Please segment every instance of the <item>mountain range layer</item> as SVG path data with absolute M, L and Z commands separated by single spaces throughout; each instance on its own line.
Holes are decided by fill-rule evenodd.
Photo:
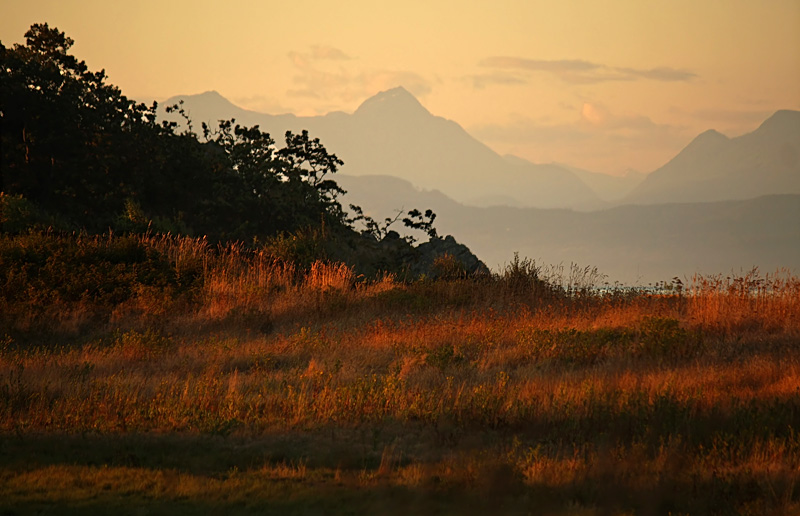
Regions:
M 336 180 L 349 192 L 343 202 L 359 204 L 378 221 L 402 208 L 433 208 L 440 234 L 454 234 L 495 270 L 511 259 L 514 252 L 548 263 L 575 263 L 597 266 L 612 279 L 629 284 L 642 284 L 700 273 L 725 273 L 759 267 L 766 272 L 782 267 L 800 269 L 800 111 L 779 111 L 751 133 L 733 139 L 712 130 L 701 134 L 667 164 L 647 175 L 632 172 L 624 177 L 614 177 L 557 164 L 535 164 L 514 156 L 501 156 L 475 139 L 454 122 L 432 115 L 406 90 L 397 87 L 366 100 L 353 114 L 334 112 L 324 116 L 269 115 L 241 109 L 214 92 L 170 98 L 166 106 L 183 99 L 184 107 L 195 124 L 233 118 L 242 125 L 257 125 L 280 141 L 283 132 L 307 130 L 346 163 Z
M 579 209 L 592 209 L 605 206 L 605 202 L 573 172 L 564 166 L 553 164 L 534 164 L 519 158 L 501 156 L 471 136 L 456 123 L 431 114 L 404 88 L 396 88 L 381 93 L 367 100 L 352 114 L 335 112 L 316 117 L 300 117 L 292 115 L 267 115 L 238 108 L 215 92 L 170 98 L 164 105 L 171 105 L 183 99 L 185 109 L 195 124 L 232 118 L 244 125 L 257 125 L 278 139 L 288 130 L 296 132 L 306 129 L 345 162 L 342 172 L 351 175 L 387 175 L 405 179 L 422 188 L 440 190 L 459 202 L 481 206 L 496 204 L 538 207 L 567 207 Z
M 623 201 L 636 203 L 699 202 L 754 198 L 763 195 L 782 193 L 800 193 L 800 111 L 781 110 L 777 112 L 764 122 L 754 131 L 736 138 L 730 138 L 714 130 L 707 131 L 698 136 L 684 149 L 665 165 L 648 175 Z
M 345 161 L 343 172 L 350 175 L 387 175 L 405 179 L 420 188 L 439 190 L 457 201 L 474 206 L 508 205 L 518 207 L 596 209 L 622 204 L 645 204 L 675 202 L 698 202 L 743 199 L 772 194 L 800 193 L 800 112 L 785 110 L 777 112 L 753 132 L 736 138 L 729 138 L 713 130 L 701 134 L 667 164 L 647 175 L 633 172 L 621 178 L 598 174 L 559 164 L 536 164 L 514 156 L 501 156 L 471 136 L 456 123 L 431 114 L 405 89 L 398 87 L 368 98 L 354 113 L 333 112 L 324 116 L 300 117 L 291 114 L 271 115 L 245 110 L 234 105 L 215 92 L 170 98 L 165 106 L 183 100 L 185 109 L 196 124 L 232 118 L 244 125 L 258 125 L 278 139 L 288 130 L 298 132 L 305 128 Z
M 515 252 L 544 264 L 595 266 L 612 282 L 617 281 L 627 285 L 645 285 L 678 277 L 685 280 L 696 274 L 737 273 L 759 267 L 762 272 L 774 272 L 779 268 L 800 269 L 800 195 L 774 195 L 745 200 L 702 203 L 679 203 L 644 205 L 626 205 L 589 212 L 561 209 L 520 208 L 497 206 L 480 208 L 457 203 L 440 192 L 419 190 L 406 181 L 386 176 L 341 176 L 337 180 L 348 192 L 344 201 L 361 205 L 366 213 L 381 218 L 392 215 L 391 209 L 418 207 L 432 208 L 437 214 L 436 224 L 441 234 L 454 234 L 493 270 L 499 270 L 512 259 Z

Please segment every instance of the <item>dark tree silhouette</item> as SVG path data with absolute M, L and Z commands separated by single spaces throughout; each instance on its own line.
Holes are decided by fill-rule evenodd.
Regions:
M 186 119 L 183 131 L 175 122 L 157 120 L 157 104 L 149 106 L 127 99 L 117 87 L 107 83 L 105 71 L 93 72 L 69 52 L 74 41 L 48 24 L 35 24 L 25 33 L 26 43 L 8 48 L 0 43 L 0 133 L 3 148 L 0 176 L 0 231 L 22 231 L 35 221 L 46 221 L 61 228 L 97 232 L 168 232 L 207 237 L 213 241 L 267 242 L 273 240 L 312 250 L 303 260 L 330 257 L 334 259 L 393 263 L 399 266 L 410 260 L 412 239 L 400 239 L 387 228 L 405 214 L 387 219 L 383 228 L 354 206 L 355 217 L 349 217 L 338 200 L 344 192 L 332 178 L 344 163 L 307 132 L 285 134 L 283 147 L 258 127 L 243 127 L 228 119 L 213 128 L 202 123 L 202 134 L 196 134 L 181 105 L 167 107 Z M 436 239 L 433 212 L 412 210 L 402 220 L 410 228 L 419 229 Z M 37 213 L 26 226 L 25 220 L 7 221 L 9 213 Z M 364 221 L 368 231 L 355 230 L 354 223 Z

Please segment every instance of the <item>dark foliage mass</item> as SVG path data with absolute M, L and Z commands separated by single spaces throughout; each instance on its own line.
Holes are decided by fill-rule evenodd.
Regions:
M 233 120 L 220 121 L 218 127 L 202 126 L 198 135 L 180 106 L 168 107 L 186 118 L 188 129 L 180 130 L 175 122 L 157 121 L 156 104 L 149 106 L 127 99 L 117 87 L 107 83 L 104 71 L 94 72 L 69 52 L 74 40 L 46 24 L 34 24 L 25 35 L 27 43 L 7 48 L 0 43 L 0 110 L 2 138 L 2 175 L 0 179 L 0 223 L 4 233 L 19 233 L 35 228 L 94 233 L 167 233 L 206 237 L 213 242 L 243 241 L 251 245 L 271 244 L 286 258 L 307 264 L 319 258 L 357 263 L 365 272 L 376 272 L 380 268 L 409 268 L 416 255 L 411 239 L 392 238 L 390 245 L 380 244 L 387 235 L 397 236 L 387 228 L 401 216 L 380 225 L 354 206 L 355 216 L 349 217 L 337 198 L 344 192 L 331 177 L 344 163 L 304 130 L 300 134 L 286 133 L 282 147 L 258 126 L 242 127 Z M 438 238 L 432 224 L 435 214 L 413 210 L 402 220 L 408 227 Z

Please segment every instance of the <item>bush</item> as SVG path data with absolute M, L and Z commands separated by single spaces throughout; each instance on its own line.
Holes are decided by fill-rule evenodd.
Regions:
M 43 229 L 52 228 L 63 229 L 67 226 L 47 214 L 35 204 L 21 195 L 10 195 L 0 192 L 0 233 L 18 234 L 33 229 Z
M 531 294 L 538 295 L 542 294 L 550 290 L 548 283 L 539 277 L 543 267 L 536 265 L 535 261 L 528 258 L 519 259 L 519 253 L 515 253 L 512 261 L 507 265 L 499 276 L 499 280 L 504 290 L 511 295 Z
M 432 274 L 434 278 L 449 281 L 465 278 L 467 274 L 466 268 L 463 263 L 450 254 L 445 254 L 435 258 L 432 265 Z
M 29 316 L 44 315 L 47 310 L 59 307 L 82 307 L 96 313 L 110 313 L 119 305 L 143 295 L 154 295 L 159 298 L 174 299 L 192 294 L 202 282 L 202 264 L 183 261 L 179 272 L 177 261 L 172 261 L 165 253 L 136 236 L 110 237 L 88 237 L 84 235 L 62 235 L 42 233 L 15 236 L 0 235 L 0 302 L 5 316 L 13 318 L 15 313 Z

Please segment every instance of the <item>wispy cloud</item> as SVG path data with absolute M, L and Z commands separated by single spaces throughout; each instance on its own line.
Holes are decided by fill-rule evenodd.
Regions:
M 634 77 L 640 77 L 646 79 L 665 82 L 686 81 L 694 79 L 697 75 L 690 71 L 665 67 L 659 67 L 655 68 L 643 70 L 629 68 L 617 68 L 616 70 Z
M 293 51 L 286 54 L 296 69 L 292 79 L 293 87 L 287 90 L 287 96 L 314 100 L 319 113 L 326 112 L 336 106 L 361 101 L 377 92 L 398 86 L 402 86 L 416 96 L 424 96 L 431 92 L 432 82 L 418 73 L 407 70 L 369 70 L 360 69 L 358 60 L 350 57 L 342 51 L 333 47 L 316 46 L 304 51 Z
M 331 46 L 321 45 L 315 45 L 311 47 L 311 54 L 314 59 L 341 60 L 350 60 L 352 58 L 339 49 Z
M 481 66 L 497 68 L 516 69 L 522 69 L 532 71 L 546 71 L 555 73 L 576 72 L 586 72 L 595 70 L 601 66 L 584 60 L 539 60 L 522 58 L 505 56 L 496 56 L 484 59 L 480 63 Z
M 341 50 L 332 46 L 322 45 L 313 45 L 308 51 L 291 51 L 287 54 L 290 59 L 295 65 L 300 67 L 309 66 L 311 62 L 327 60 L 332 61 L 345 61 L 353 59 Z
M 544 60 L 505 56 L 495 56 L 486 58 L 479 62 L 480 66 L 489 68 L 505 70 L 514 70 L 526 72 L 540 72 L 552 74 L 565 82 L 577 84 L 587 84 L 614 81 L 632 81 L 642 79 L 665 82 L 688 81 L 698 76 L 694 73 L 688 70 L 660 67 L 649 69 L 640 69 L 625 67 L 616 67 L 588 61 L 575 59 L 559 60 Z
M 649 116 L 634 114 L 618 115 L 611 112 L 600 103 L 585 102 L 580 106 L 575 106 L 578 115 L 569 123 L 552 123 L 542 119 L 519 117 L 504 123 L 487 124 L 469 127 L 469 133 L 501 152 L 521 155 L 535 162 L 559 161 L 598 171 L 620 172 L 619 153 L 623 149 L 628 160 L 625 166 L 647 171 L 652 170 L 663 163 L 688 142 L 687 128 L 655 122 Z
M 527 84 L 528 80 L 518 75 L 500 71 L 490 73 L 471 75 L 464 78 L 469 83 L 476 89 L 483 89 L 491 85 L 506 85 Z

